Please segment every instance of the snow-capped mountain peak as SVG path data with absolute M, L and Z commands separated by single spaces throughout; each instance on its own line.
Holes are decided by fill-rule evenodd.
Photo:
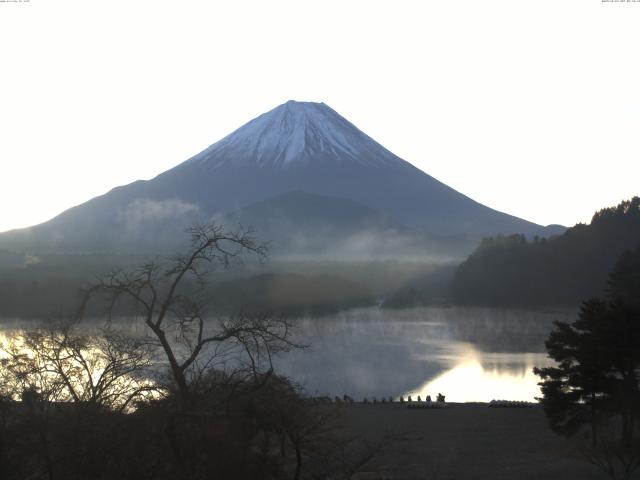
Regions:
M 359 245 L 365 247 L 385 232 L 402 228 L 440 236 L 453 235 L 476 239 L 498 233 L 548 234 L 538 225 L 488 208 L 456 191 L 391 153 L 325 104 L 290 101 L 254 119 L 194 157 L 148 181 L 138 181 L 120 187 L 60 214 L 49 222 L 5 236 L 0 235 L 0 246 L 12 245 L 24 252 L 28 245 L 40 248 L 84 252 L 142 251 L 148 253 L 154 248 L 166 248 L 181 235 L 184 227 L 197 221 L 207 221 L 250 209 L 256 222 L 266 226 L 275 221 L 280 235 L 296 239 L 302 224 L 317 228 L 313 235 L 332 248 L 336 239 L 328 232 L 337 225 L 353 227 L 363 217 L 382 219 L 373 232 L 360 221 Z M 386 245 L 402 246 L 396 239 Z M 346 215 L 348 211 L 365 215 Z
M 262 167 L 269 166 L 287 166 L 300 162 L 307 162 L 331 159 L 342 162 L 349 160 L 371 165 L 403 162 L 324 103 L 289 101 L 283 104 L 249 122 L 191 159 L 189 163 L 205 164 L 212 168 L 225 164 L 242 164 L 252 163 Z

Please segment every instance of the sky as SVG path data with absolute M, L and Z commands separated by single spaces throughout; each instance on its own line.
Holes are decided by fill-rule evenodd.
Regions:
M 232 1 L 150 0 L 124 1 L 6 0 L 0 6 L 0 231 L 36 224 L 119 185 L 139 179 L 149 179 L 189 158 L 256 116 L 288 100 L 323 101 L 391 151 L 455 189 L 488 206 L 542 224 L 587 222 L 594 211 L 640 193 L 640 2 L 621 3 L 598 0 L 314 1 Z

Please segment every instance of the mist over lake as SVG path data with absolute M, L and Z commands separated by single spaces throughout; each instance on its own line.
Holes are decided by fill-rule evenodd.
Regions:
M 501 399 L 534 401 L 534 397 L 539 395 L 538 379 L 532 372 L 533 366 L 545 366 L 551 364 L 544 350 L 544 343 L 554 320 L 566 321 L 572 318 L 573 311 L 534 311 L 479 308 L 425 308 L 386 310 L 375 308 L 358 309 L 324 317 L 299 319 L 302 341 L 311 345 L 308 350 L 291 352 L 277 361 L 277 369 L 301 384 L 311 394 L 332 396 L 347 394 L 358 400 L 411 394 L 420 396 L 444 394 L 449 402 L 486 401 Z
M 444 307 L 429 307 L 393 310 L 371 307 L 350 310 L 327 316 L 294 318 L 298 341 L 309 346 L 303 350 L 294 350 L 277 357 L 275 363 L 276 372 L 289 377 L 311 395 L 332 397 L 346 394 L 357 400 L 417 395 L 434 397 L 439 393 L 444 394 L 448 401 L 460 402 L 479 401 L 485 402 L 495 399 L 534 401 L 540 394 L 537 377 L 532 372 L 533 366 L 546 366 L 551 364 L 544 350 L 544 344 L 554 321 L 569 321 L 575 313 L 569 310 L 535 311 L 511 309 Z M 33 328 L 37 323 L 3 318 L 0 328 L 4 332 Z M 118 320 L 113 325 L 136 336 L 145 334 L 144 325 Z M 92 330 L 103 323 L 87 323 L 87 329 Z

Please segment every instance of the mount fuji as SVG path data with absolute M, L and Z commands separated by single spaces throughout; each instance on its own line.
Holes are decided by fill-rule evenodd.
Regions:
M 463 195 L 398 157 L 368 136 L 324 103 L 290 101 L 256 118 L 188 160 L 148 181 L 139 181 L 115 188 L 106 194 L 63 212 L 49 222 L 0 235 L 0 245 L 11 249 L 81 252 L 160 251 L 175 245 L 183 235 L 182 228 L 193 222 L 214 219 L 245 224 L 259 223 L 267 238 L 283 246 L 293 237 L 314 238 L 314 245 L 367 236 L 369 244 L 400 237 L 418 250 L 437 241 L 449 243 L 451 238 L 469 240 L 469 245 L 486 235 L 519 233 L 545 236 L 561 232 L 563 227 L 544 227 L 489 208 Z

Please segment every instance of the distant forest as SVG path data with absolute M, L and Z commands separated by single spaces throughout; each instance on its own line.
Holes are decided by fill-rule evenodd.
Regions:
M 588 225 L 578 224 L 557 237 L 528 239 L 522 235 L 500 236 L 483 240 L 470 257 L 459 266 L 452 262 L 416 262 L 385 260 L 366 262 L 317 261 L 269 261 L 267 265 L 246 264 L 213 275 L 207 294 L 211 300 L 207 311 L 214 315 L 243 311 L 247 313 L 275 313 L 287 315 L 324 315 L 350 308 L 380 304 L 384 308 L 402 308 L 438 304 L 521 307 L 576 306 L 587 297 L 601 295 L 605 292 L 608 274 L 623 253 L 640 247 L 640 198 L 636 197 L 616 206 L 598 211 Z M 128 255 L 35 255 L 0 250 L 0 317 L 30 319 L 66 317 L 74 313 L 80 301 L 79 289 L 97 276 L 114 268 L 125 268 L 145 260 L 144 256 Z M 89 311 L 90 315 L 100 315 L 100 311 Z
M 457 304 L 493 306 L 521 306 L 526 307 L 549 306 L 577 306 L 582 300 L 591 296 L 602 295 L 606 290 L 608 274 L 621 255 L 640 246 L 640 198 L 636 197 L 613 207 L 603 209 L 595 213 L 589 225 L 579 224 L 569 229 L 562 235 L 548 239 L 536 237 L 529 241 L 522 235 L 501 236 L 485 239 L 471 256 L 459 266 L 453 276 L 450 287 L 451 300 Z
M 319 261 L 280 261 L 276 259 L 262 264 L 248 262 L 229 269 L 212 272 L 210 285 L 206 288 L 208 314 L 223 315 L 242 311 L 248 314 L 272 313 L 290 316 L 331 314 L 345 309 L 372 305 L 408 284 L 417 284 L 422 293 L 434 290 L 421 279 L 440 278 L 441 265 L 437 263 L 398 261 L 363 262 Z M 73 316 L 81 301 L 81 289 L 97 277 L 115 269 L 126 269 L 154 258 L 141 256 L 111 255 L 31 255 L 0 250 L 0 319 L 52 319 Z M 103 312 L 96 305 L 87 312 L 90 316 L 100 316 Z M 437 283 L 444 292 L 451 274 Z M 118 311 L 124 315 L 132 312 Z
M 328 314 L 353 307 L 370 305 L 374 301 L 371 293 L 364 285 L 339 276 L 330 274 L 308 275 L 294 273 L 268 274 L 241 277 L 213 283 L 206 288 L 208 313 L 212 315 L 224 315 L 242 312 L 250 314 L 317 315 Z M 0 317 L 19 319 L 50 319 L 72 317 L 81 303 L 81 288 L 98 275 L 83 275 L 78 271 L 66 276 L 54 271 L 41 274 L 42 270 L 26 268 L 0 272 Z M 88 315 L 99 316 L 104 312 L 96 306 L 88 309 Z M 131 315 L 126 305 L 115 311 L 121 315 Z

